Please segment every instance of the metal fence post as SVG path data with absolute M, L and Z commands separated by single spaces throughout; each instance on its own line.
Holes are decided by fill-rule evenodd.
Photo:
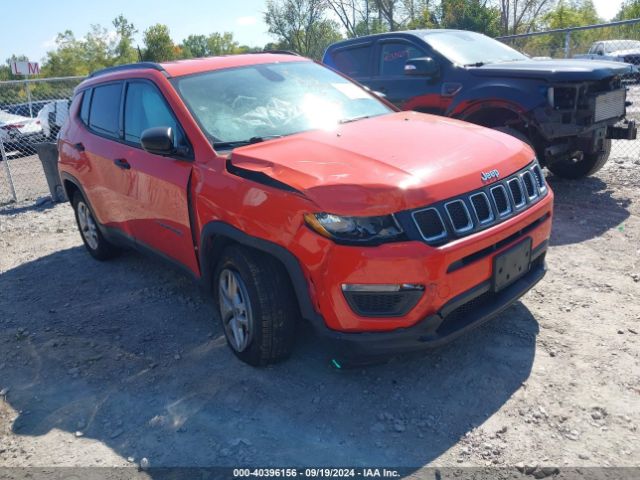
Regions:
M 4 146 L 4 142 L 0 141 L 0 157 L 4 166 L 6 173 L 7 179 L 13 200 L 15 202 L 17 202 L 17 197 L 10 169 L 8 165 L 8 160 Z
M 567 31 L 565 34 L 564 50 L 564 54 L 565 58 L 570 58 L 571 42 L 571 31 Z

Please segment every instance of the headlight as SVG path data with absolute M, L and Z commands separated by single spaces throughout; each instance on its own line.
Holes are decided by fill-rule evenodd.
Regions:
M 354 244 L 376 244 L 398 240 L 404 238 L 404 232 L 392 215 L 365 217 L 354 217 L 340 216 L 327 213 L 321 213 L 311 214 L 304 214 L 305 223 L 316 232 L 339 243 Z

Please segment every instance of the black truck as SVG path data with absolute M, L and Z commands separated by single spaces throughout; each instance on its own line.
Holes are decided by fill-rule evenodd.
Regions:
M 382 95 L 402 109 L 442 115 L 497 129 L 526 141 L 533 147 L 541 163 L 559 177 L 578 178 L 593 174 L 604 165 L 609 156 L 612 139 L 635 140 L 637 132 L 635 122 L 626 120 L 627 91 L 621 79 L 631 72 L 631 66 L 624 63 L 587 60 L 534 60 L 496 40 L 474 32 L 441 29 L 394 32 L 351 39 L 333 44 L 326 51 L 322 63 L 343 73 Z

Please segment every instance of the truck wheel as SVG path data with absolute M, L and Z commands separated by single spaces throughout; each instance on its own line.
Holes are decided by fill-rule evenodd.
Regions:
M 90 209 L 87 202 L 80 192 L 75 192 L 72 203 L 74 210 L 77 224 L 84 244 L 91 256 L 98 260 L 103 261 L 114 257 L 119 253 L 119 249 L 105 239 L 100 230 L 91 210 Z
M 561 160 L 548 164 L 547 167 L 550 171 L 559 177 L 569 179 L 577 179 L 592 175 L 601 169 L 609 158 L 612 143 L 610 139 L 605 139 L 602 151 L 595 153 L 585 154 L 582 159 L 578 160 L 571 159 Z
M 289 357 L 293 349 L 297 315 L 297 305 L 288 276 L 281 264 L 265 253 L 239 246 L 232 246 L 225 249 L 215 271 L 213 291 L 228 344 L 236 356 L 244 362 L 254 366 L 261 366 L 280 361 Z

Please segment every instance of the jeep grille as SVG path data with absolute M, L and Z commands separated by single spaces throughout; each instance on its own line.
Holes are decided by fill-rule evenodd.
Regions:
M 464 195 L 449 199 L 427 207 L 415 210 L 411 212 L 413 220 L 425 242 L 431 245 L 441 245 L 457 238 L 463 237 L 497 224 L 528 208 L 545 196 L 548 190 L 543 173 L 538 163 L 534 163 L 504 179 L 494 182 L 487 186 Z

